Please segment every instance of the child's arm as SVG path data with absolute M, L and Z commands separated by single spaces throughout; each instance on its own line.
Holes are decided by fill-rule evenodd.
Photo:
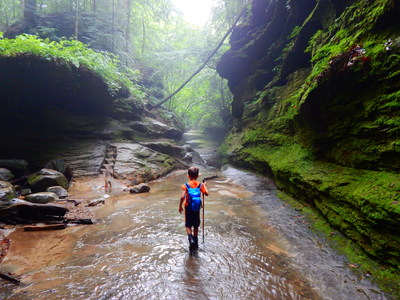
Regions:
M 186 196 L 186 192 L 185 189 L 182 193 L 180 200 L 179 207 L 179 213 L 182 213 L 183 209 L 182 205 L 184 200 Z
M 209 194 L 206 186 L 206 182 L 204 181 L 202 186 L 202 188 L 203 186 L 202 191 L 205 196 L 208 196 Z

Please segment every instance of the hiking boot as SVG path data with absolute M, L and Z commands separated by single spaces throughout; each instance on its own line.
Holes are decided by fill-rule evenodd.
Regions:
M 196 250 L 198 247 L 198 236 L 193 236 L 194 240 L 194 246 Z
M 194 239 L 195 237 L 191 234 L 189 235 L 188 236 L 189 244 L 189 248 L 192 249 L 195 247 L 195 239 Z

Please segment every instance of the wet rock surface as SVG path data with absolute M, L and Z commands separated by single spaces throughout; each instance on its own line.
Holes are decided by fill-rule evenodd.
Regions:
M 130 193 L 135 193 L 133 194 L 141 193 L 145 193 L 150 191 L 150 186 L 146 184 L 142 184 L 144 183 L 137 185 L 133 186 L 130 190 Z
M 66 177 L 61 173 L 55 170 L 49 169 L 43 169 L 38 172 L 29 176 L 28 178 L 28 182 L 33 192 L 45 191 L 48 187 L 55 186 L 60 186 L 64 188 L 68 188 L 68 181 Z
M 14 197 L 15 197 L 15 190 L 13 186 L 13 185 L 6 181 L 0 181 L 0 202 L 6 202 Z
M 9 170 L 4 168 L 0 168 L 0 180 L 3 181 L 8 181 L 14 178 L 14 176 Z
M 129 185 L 133 185 L 142 182 L 146 182 L 163 176 L 175 169 L 185 167 L 182 163 L 169 156 L 138 144 L 130 143 L 113 143 L 112 145 L 117 148 L 117 154 L 114 166 L 114 174 L 115 178 L 124 180 Z
M 51 192 L 55 194 L 60 198 L 66 198 L 68 195 L 68 191 L 62 187 L 60 186 L 53 186 L 46 189 L 47 192 Z
M 25 197 L 25 200 L 29 202 L 34 203 L 44 204 L 55 201 L 55 200 L 59 199 L 59 196 L 56 194 L 52 192 L 39 192 L 41 193 L 36 193 L 30 194 Z

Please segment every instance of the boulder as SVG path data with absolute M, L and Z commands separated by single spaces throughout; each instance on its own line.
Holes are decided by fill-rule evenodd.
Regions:
M 12 170 L 16 170 L 23 171 L 28 169 L 28 164 L 25 160 L 13 159 L 0 159 L 0 167 L 5 168 Z
M 46 204 L 55 200 L 59 199 L 58 195 L 54 193 L 50 192 L 39 192 L 41 193 L 36 193 L 30 194 L 25 197 L 25 200 L 32 203 Z
M 135 186 L 130 189 L 130 193 L 145 193 L 150 191 L 150 187 L 146 184 L 142 183 L 140 184 Z
M 185 152 L 184 148 L 180 146 L 178 146 L 168 141 L 156 141 L 154 142 L 141 142 L 140 145 L 142 145 L 158 152 L 166 154 L 170 156 L 180 158 L 184 156 L 184 152 Z
M 162 138 L 179 139 L 183 136 L 183 131 L 175 128 L 157 120 L 145 117 L 143 121 L 136 121 L 128 123 L 130 127 L 134 130 L 153 137 L 158 138 Z
M 68 191 L 62 187 L 60 186 L 53 186 L 48 188 L 47 188 L 46 192 L 56 193 L 55 194 L 60 198 L 66 198 L 68 195 Z
M 14 178 L 14 176 L 8 169 L 4 168 L 0 168 L 0 180 L 4 181 L 8 181 Z
M 0 205 L 2 206 L 6 206 L 9 200 L 15 197 L 15 190 L 13 186 L 13 185 L 8 182 L 4 181 L 0 181 Z
M 71 180 L 72 176 L 72 172 L 70 168 L 65 162 L 64 160 L 60 159 L 56 159 L 51 161 L 46 164 L 45 168 L 55 170 L 63 174 L 68 180 L 68 181 Z
M 55 170 L 49 169 L 43 169 L 38 172 L 28 177 L 28 182 L 33 192 L 38 192 L 45 191 L 48 187 L 55 186 L 60 186 L 66 189 L 68 188 L 68 181 L 66 177 L 61 173 Z
M 111 145 L 116 147 L 117 154 L 114 166 L 114 174 L 116 178 L 124 181 L 128 185 L 133 185 L 142 182 L 147 182 L 165 175 L 173 170 L 180 168 L 187 168 L 184 164 L 165 154 L 153 150 L 149 148 L 136 143 L 115 143 Z
M 4 222 L 12 224 L 21 223 L 28 223 L 44 221 L 57 219 L 58 220 L 64 216 L 69 210 L 66 208 L 59 205 L 53 204 L 38 204 L 18 199 L 12 199 L 8 201 L 8 207 L 0 208 L 0 220 Z
M 27 188 L 23 188 L 25 189 L 22 189 L 20 193 L 22 195 L 20 196 L 24 196 L 28 195 L 32 193 L 31 189 Z

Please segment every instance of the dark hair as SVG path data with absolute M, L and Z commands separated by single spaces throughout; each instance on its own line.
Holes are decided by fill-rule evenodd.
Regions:
M 193 166 L 189 168 L 188 171 L 188 175 L 189 177 L 194 179 L 198 177 L 199 172 L 199 168 Z

